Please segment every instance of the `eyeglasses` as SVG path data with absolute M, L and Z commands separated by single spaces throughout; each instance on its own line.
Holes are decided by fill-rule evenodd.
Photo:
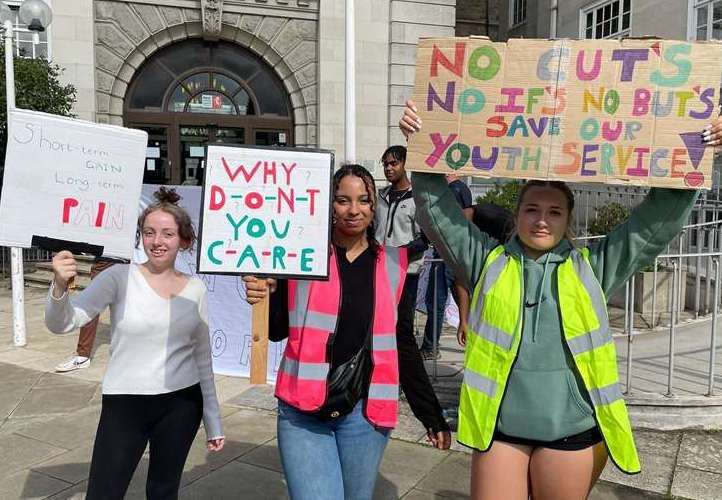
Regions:
M 384 168 L 388 166 L 395 167 L 400 163 L 398 160 L 391 160 L 387 161 L 382 161 L 382 164 Z

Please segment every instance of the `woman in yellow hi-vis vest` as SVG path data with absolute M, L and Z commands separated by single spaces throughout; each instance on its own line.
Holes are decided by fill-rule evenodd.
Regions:
M 465 219 L 441 175 L 415 173 L 412 180 L 419 224 L 461 282 L 473 292 L 467 330 L 464 375 L 461 391 L 458 431 L 459 442 L 474 449 L 470 488 L 473 499 L 585 499 L 609 458 L 626 474 L 641 471 L 624 400 L 619 386 L 615 349 L 608 324 L 605 298 L 642 267 L 650 263 L 680 231 L 695 202 L 697 191 L 653 189 L 627 221 L 585 249 L 576 249 L 568 236 L 575 198 L 563 182 L 528 181 L 521 191 L 515 215 L 516 234 L 502 246 Z M 406 136 L 422 129 L 413 102 L 408 103 L 399 126 Z M 700 132 L 707 144 L 717 144 L 722 137 L 718 122 L 713 128 Z

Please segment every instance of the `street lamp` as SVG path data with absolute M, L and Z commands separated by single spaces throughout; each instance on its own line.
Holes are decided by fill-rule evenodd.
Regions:
M 47 26 L 52 22 L 52 12 L 48 5 L 42 0 L 25 0 L 21 5 L 19 9 L 19 16 L 21 21 L 25 24 L 30 31 L 39 32 L 43 32 Z
M 24 305 L 24 282 L 22 249 L 17 247 L 11 247 L 11 266 L 13 309 L 13 340 L 15 346 L 26 346 L 26 329 Z M 15 15 L 8 5 L 0 0 L 0 19 L 4 33 L 7 117 L 6 131 L 9 138 L 11 131 L 11 113 L 15 108 L 15 91 L 13 49 L 12 42 L 14 33 L 16 29 L 14 23 Z M 23 0 L 18 12 L 21 22 L 27 24 L 27 28 L 35 33 L 44 31 L 52 19 L 51 9 L 41 0 Z

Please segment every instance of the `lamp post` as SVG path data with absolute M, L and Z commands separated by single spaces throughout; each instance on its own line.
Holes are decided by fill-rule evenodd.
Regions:
M 22 249 L 14 246 L 11 250 L 11 265 L 13 312 L 13 341 L 15 346 L 26 346 L 26 329 L 24 303 L 24 285 Z M 11 133 L 11 123 L 10 116 L 15 107 L 15 93 L 13 47 L 12 43 L 14 34 L 16 30 L 14 22 L 15 14 L 4 2 L 0 1 L 0 20 L 4 32 L 6 88 L 7 118 L 6 129 L 8 139 Z M 36 33 L 44 31 L 52 20 L 52 13 L 49 7 L 41 0 L 24 0 L 19 9 L 18 14 L 21 22 L 27 25 L 27 29 Z M 34 38 L 37 43 L 37 33 Z
M 356 161 L 356 132 L 355 67 L 355 23 L 354 0 L 346 0 L 345 5 L 345 139 L 344 143 L 345 159 L 347 163 L 352 163 Z

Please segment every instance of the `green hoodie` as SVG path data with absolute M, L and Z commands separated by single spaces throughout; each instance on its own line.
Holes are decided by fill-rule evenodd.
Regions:
M 516 235 L 506 246 L 507 251 L 523 259 L 525 301 L 521 342 L 500 410 L 497 429 L 510 436 L 543 441 L 553 441 L 585 431 L 595 426 L 591 403 L 563 338 L 557 294 L 557 268 L 568 256 L 572 248 L 571 243 L 565 239 L 548 253 L 535 260 L 526 256 Z M 628 280 L 634 272 L 650 263 L 680 231 L 687 220 L 697 197 L 697 191 L 654 188 L 625 223 L 618 226 L 604 238 L 595 241 L 589 246 L 591 266 L 607 297 Z M 465 219 L 442 175 L 414 173 L 412 180 L 418 220 L 424 232 L 466 287 L 473 291 L 489 252 L 497 245 L 496 241 Z

